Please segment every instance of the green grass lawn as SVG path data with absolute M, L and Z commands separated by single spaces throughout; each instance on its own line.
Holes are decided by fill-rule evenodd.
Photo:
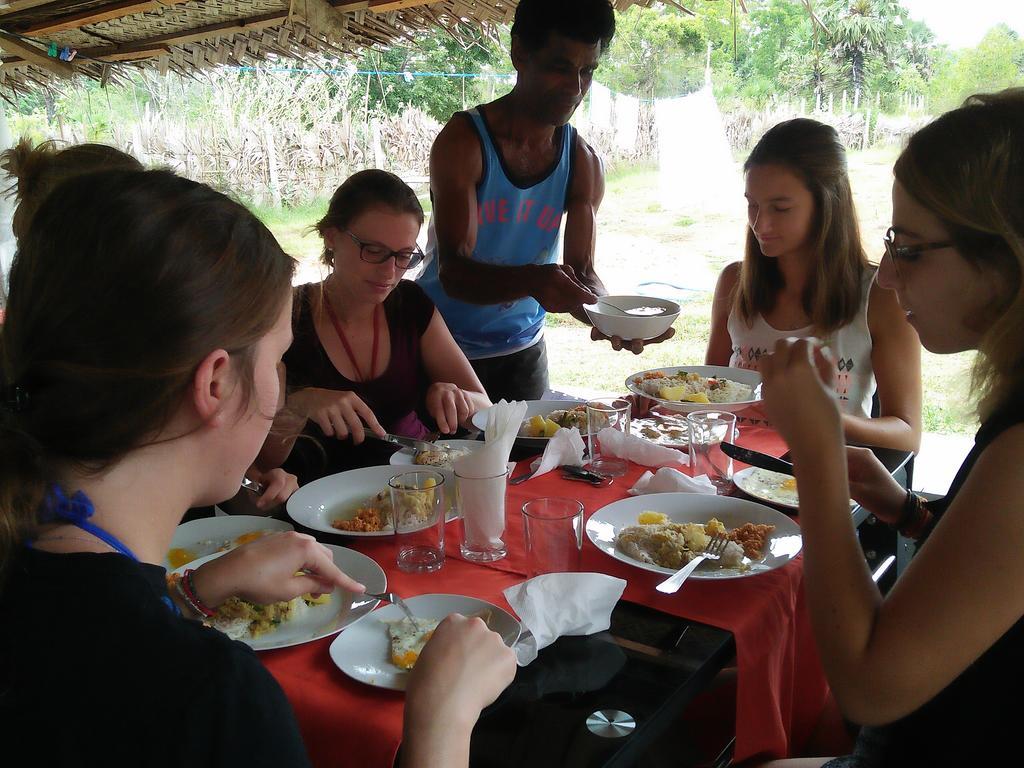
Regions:
M 657 169 L 640 166 L 615 170 L 608 178 L 605 200 L 598 217 L 599 273 L 617 278 L 626 275 L 672 276 L 679 265 L 665 261 L 664 253 L 685 253 L 715 273 L 742 255 L 743 207 L 733 216 L 693 214 L 667 210 L 650 198 L 657 187 Z M 607 343 L 591 343 L 588 328 L 567 315 L 549 316 L 546 333 L 549 347 L 550 380 L 553 388 L 621 391 L 628 375 L 653 367 L 702 364 L 708 337 L 711 295 L 703 292 L 683 305 L 673 340 L 647 348 L 641 356 L 613 351 Z M 973 434 L 977 424 L 968 397 L 973 353 L 939 356 L 925 352 L 922 359 L 924 396 L 923 421 L 925 431 L 946 434 Z M 850 153 L 850 173 L 868 253 L 880 250 L 873 247 L 888 225 L 893 151 L 872 150 L 866 153 Z M 326 199 L 294 207 L 254 209 L 286 250 L 300 261 L 300 280 L 315 279 L 321 241 L 311 227 L 326 213 Z M 601 251 L 602 238 L 615 247 Z M 429 216 L 429 200 L 421 199 Z

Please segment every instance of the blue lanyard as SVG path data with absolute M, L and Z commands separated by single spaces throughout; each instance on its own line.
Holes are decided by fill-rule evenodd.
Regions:
M 138 563 L 138 558 L 131 550 L 112 534 L 88 520 L 94 513 L 95 509 L 90 499 L 79 489 L 69 499 L 61 488 L 55 484 L 51 488 L 47 496 L 44 509 L 43 522 L 62 521 L 72 525 L 95 536 L 123 555 Z

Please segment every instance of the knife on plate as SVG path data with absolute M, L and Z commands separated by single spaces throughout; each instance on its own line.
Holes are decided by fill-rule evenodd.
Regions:
M 792 476 L 794 472 L 792 463 L 764 453 L 741 447 L 723 440 L 720 445 L 723 453 L 738 461 L 760 468 L 775 472 Z
M 416 451 L 443 451 L 441 447 L 433 443 L 403 436 L 387 433 L 382 438 L 368 431 L 367 436 L 412 449 Z

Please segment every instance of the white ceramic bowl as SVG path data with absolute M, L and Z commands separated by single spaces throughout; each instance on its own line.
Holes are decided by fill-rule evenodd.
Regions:
M 616 295 L 599 298 L 596 304 L 583 306 L 590 320 L 599 331 L 607 336 L 618 336 L 625 340 L 656 338 L 669 329 L 680 313 L 680 305 L 669 300 L 643 296 Z M 647 308 L 657 308 L 663 311 L 659 314 L 624 314 L 617 309 L 602 303 L 606 300 L 625 311 Z

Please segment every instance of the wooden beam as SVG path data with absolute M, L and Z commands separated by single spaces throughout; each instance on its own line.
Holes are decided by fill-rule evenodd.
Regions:
M 20 12 L 26 10 L 53 3 L 54 0 L 10 0 L 7 2 L 0 2 L 0 15 L 6 15 Z
M 371 0 L 368 5 L 368 10 L 377 13 L 382 13 L 397 10 L 401 10 L 413 7 L 432 4 L 438 2 L 438 0 Z
M 28 44 L 5 32 L 0 31 L 0 48 L 16 54 L 29 63 L 65 78 L 70 78 L 74 73 L 75 69 L 71 63 L 50 57 L 40 49 Z
M 79 49 L 80 55 L 111 61 L 128 59 L 132 55 L 165 49 L 169 47 L 203 41 L 212 37 L 227 36 L 237 33 L 255 31 L 283 23 L 288 17 L 288 11 L 279 11 L 241 19 L 216 23 L 188 30 L 168 33 L 111 46 L 99 46 Z M 382 13 L 381 8 L 400 2 L 407 7 L 434 3 L 438 0 L 360 0 L 356 2 L 349 0 L 327 0 L 338 11 L 365 10 Z M 17 59 L 7 58 L 4 63 L 17 64 Z M 13 53 L 20 55 L 19 51 L 8 49 Z M 48 59 L 51 64 L 56 60 Z
M 106 56 L 100 57 L 103 61 L 113 62 L 118 61 L 134 61 L 154 57 L 168 52 L 167 47 L 155 47 L 143 50 L 111 54 Z
M 118 0 L 120 1 L 67 16 L 56 16 L 52 19 L 35 23 L 20 30 L 24 35 L 44 34 L 77 29 L 87 25 L 154 10 L 164 7 L 185 3 L 190 0 Z

